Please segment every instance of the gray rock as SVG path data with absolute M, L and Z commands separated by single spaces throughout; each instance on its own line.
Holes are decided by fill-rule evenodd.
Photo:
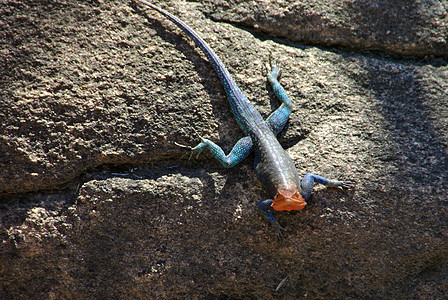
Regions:
M 437 42 L 447 19 L 430 19 L 384 33 L 396 24 L 409 24 L 404 21 L 418 13 L 410 8 L 403 17 L 397 2 L 365 1 L 361 16 L 354 14 L 351 20 L 359 26 L 349 34 L 341 26 L 330 27 L 331 22 L 343 23 L 350 11 L 314 5 L 321 15 L 301 9 L 300 20 L 307 20 L 309 27 L 299 27 L 291 13 L 287 18 L 278 13 L 288 6 L 252 2 L 250 13 L 244 3 L 217 4 L 170 1 L 165 7 L 191 25 L 220 56 L 243 91 L 265 117 L 279 105 L 265 79 L 264 68 L 270 53 L 284 69 L 281 81 L 296 107 L 286 129 L 279 137 L 301 172 L 311 172 L 333 178 L 353 179 L 358 183 L 353 191 L 317 187 L 311 202 L 303 211 L 278 214 L 278 221 L 287 228 L 286 241 L 278 244 L 267 222 L 257 210 L 256 201 L 266 197 L 252 170 L 253 156 L 234 169 L 224 169 L 207 154 L 188 160 L 188 152 L 173 143 L 196 145 L 199 134 L 216 141 L 228 151 L 242 134 L 235 123 L 218 78 L 198 48 L 175 26 L 150 9 L 135 9 L 129 2 L 29 1 L 25 3 L 11 0 L 0 3 L 0 73 L 0 167 L 1 239 L 0 254 L 1 298 L 132 298 L 386 298 L 441 298 L 448 293 L 447 277 L 448 107 L 448 68 L 442 54 L 447 44 Z M 213 18 L 236 23 L 237 18 L 246 20 L 245 27 L 256 23 L 264 34 L 281 36 L 271 24 L 280 24 L 286 33 L 300 29 L 317 40 L 297 39 L 303 46 L 259 39 L 243 29 L 210 20 L 202 12 L 210 13 L 214 6 Z M 427 7 L 416 1 L 421 17 L 432 14 L 443 6 Z M 369 26 L 358 20 L 376 20 L 380 15 L 401 17 Z M 420 41 L 413 46 L 417 25 L 429 46 L 423 52 Z M 307 44 L 350 46 L 352 51 L 324 49 Z M 324 13 L 328 21 L 318 35 L 315 27 Z M 380 53 L 364 52 L 379 43 L 384 45 Z M 429 57 L 392 58 L 397 53 Z M 306 1 L 290 12 L 316 4 Z
M 433 0 L 414 1 L 398 0 L 367 0 L 355 1 L 351 0 L 337 1 L 314 0 L 306 1 L 246 1 L 239 0 L 229 1 L 216 1 L 206 0 L 207 13 L 215 20 L 241 25 L 267 36 L 274 36 L 296 42 L 329 47 L 340 47 L 357 51 L 373 50 L 398 55 L 424 56 L 429 55 L 448 56 L 448 5 L 447 1 Z

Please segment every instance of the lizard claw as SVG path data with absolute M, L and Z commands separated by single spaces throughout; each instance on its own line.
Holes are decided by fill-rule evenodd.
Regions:
M 278 80 L 281 75 L 281 70 L 279 66 L 279 62 L 278 59 L 273 63 L 272 59 L 272 55 L 270 52 L 269 57 L 269 64 L 265 64 L 265 67 L 267 75 L 270 81 L 273 80 Z
M 340 186 L 345 189 L 352 189 L 354 188 L 356 184 L 355 181 L 349 180 L 342 182 L 342 184 Z
M 278 223 L 274 228 L 276 235 L 277 241 L 280 242 L 285 240 L 285 235 L 284 237 L 283 231 L 286 231 L 286 229 L 280 225 Z
M 271 72 L 273 68 L 272 67 L 270 59 L 269 58 L 269 63 L 265 62 L 263 65 L 263 76 L 267 76 L 266 77 L 270 76 Z
M 174 142 L 174 144 L 180 147 L 188 149 L 191 151 L 189 156 L 188 161 L 190 161 L 193 156 L 194 153 L 197 152 L 196 158 L 198 158 L 201 153 L 202 153 L 203 149 L 203 148 L 198 147 L 202 144 L 201 142 L 198 146 L 194 147 L 189 146 L 177 143 L 178 142 Z M 186 155 L 185 154 L 181 156 L 183 157 L 182 158 Z M 203 140 L 202 136 L 201 139 L 202 140 Z
M 201 144 L 200 142 L 197 146 L 193 147 L 174 142 L 174 144 L 180 147 L 185 148 L 191 151 L 190 155 L 189 156 L 188 161 L 190 161 L 194 154 L 195 153 L 197 153 L 196 158 L 197 159 L 204 149 L 206 145 L 204 142 L 206 140 L 193 128 L 194 133 L 201 139 Z M 181 156 L 183 157 L 182 158 L 186 155 L 185 154 Z
M 192 150 L 192 147 L 190 146 L 185 145 L 175 142 L 174 143 L 175 145 L 179 147 L 185 148 L 191 150 Z
M 204 138 L 200 136 L 201 142 L 196 146 L 191 148 L 192 152 L 192 155 L 195 151 L 197 153 L 196 158 L 197 159 L 202 152 L 207 146 L 207 145 Z

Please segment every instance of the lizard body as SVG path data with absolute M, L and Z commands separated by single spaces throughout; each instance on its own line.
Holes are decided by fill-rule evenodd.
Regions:
M 274 227 L 279 236 L 282 228 L 274 217 L 272 213 L 276 211 L 287 211 L 303 209 L 311 194 L 315 182 L 328 186 L 348 188 L 353 186 L 353 182 L 349 181 L 344 182 L 336 180 L 329 180 L 323 177 L 309 173 L 302 178 L 299 175 L 293 161 L 277 140 L 276 136 L 285 126 L 292 111 L 292 104 L 283 88 L 278 81 L 280 71 L 277 65 L 273 67 L 268 79 L 276 95 L 282 103 L 280 107 L 275 110 L 265 121 L 256 109 L 248 100 L 237 86 L 225 66 L 204 40 L 191 28 L 178 18 L 165 10 L 143 0 L 136 0 L 159 12 L 170 20 L 186 33 L 198 45 L 208 58 L 218 75 L 222 83 L 235 118 L 239 126 L 246 135 L 238 141 L 228 155 L 216 144 L 205 138 L 195 147 L 190 149 L 199 153 L 208 147 L 214 157 L 225 167 L 233 167 L 249 155 L 250 151 L 255 150 L 255 171 L 261 183 L 271 198 L 258 201 L 258 206 L 261 211 Z

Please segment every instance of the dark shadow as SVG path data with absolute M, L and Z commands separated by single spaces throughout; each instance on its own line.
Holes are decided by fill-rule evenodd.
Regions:
M 438 111 L 446 111 L 448 96 L 442 87 L 430 80 L 432 76 L 437 77 L 437 66 L 445 65 L 434 63 L 431 67 L 423 68 L 424 61 L 396 61 L 390 59 L 355 56 L 358 62 L 367 72 L 362 78 L 356 79 L 370 92 L 375 104 L 376 113 L 382 116 L 382 120 L 371 120 L 380 127 L 371 142 L 377 147 L 372 152 L 377 171 L 372 178 L 372 199 L 375 203 L 375 224 L 370 233 L 373 237 L 375 232 L 389 232 L 375 243 L 384 243 L 385 250 L 377 254 L 389 262 L 388 268 L 397 272 L 384 279 L 384 285 L 389 287 L 385 294 L 394 297 L 398 295 L 392 289 L 408 295 L 421 288 L 429 278 L 435 281 L 443 280 L 446 275 L 441 271 L 429 273 L 421 270 L 421 266 L 428 264 L 422 259 L 444 245 L 440 240 L 447 225 L 445 210 L 447 206 L 446 196 L 441 194 L 448 189 L 448 158 L 447 145 L 443 135 L 443 122 L 448 116 L 439 115 Z M 351 3 L 347 8 L 361 26 L 370 26 L 371 35 L 379 35 L 387 44 L 391 41 L 385 36 L 390 29 L 396 30 L 391 34 L 403 38 L 414 35 L 423 21 L 420 4 L 414 1 L 360 1 Z M 415 257 L 419 264 L 410 265 L 404 257 Z M 382 13 L 371 13 L 378 8 Z M 397 16 L 393 15 L 398 11 L 404 14 Z M 433 91 L 439 89 L 439 94 Z M 406 276 L 405 281 L 400 276 Z
M 423 78 L 415 67 L 368 59 L 364 61 L 366 70 L 368 70 L 368 87 L 378 101 L 378 108 L 387 122 L 387 129 L 391 135 L 383 138 L 390 140 L 399 151 L 392 156 L 400 160 L 399 168 L 402 178 L 396 178 L 397 182 L 412 182 L 417 185 L 426 186 L 434 186 L 446 184 L 448 177 L 448 159 L 446 151 L 447 145 L 443 142 L 441 134 L 434 126 L 430 115 L 431 111 L 438 107 L 428 107 L 425 101 L 427 97 L 425 88 L 420 85 L 419 79 Z M 448 103 L 448 99 L 440 99 L 440 107 Z
M 316 48 L 322 50 L 342 54 L 351 52 L 371 57 L 375 57 L 379 59 L 386 59 L 399 60 L 405 63 L 412 63 L 419 64 L 423 63 L 437 67 L 442 66 L 446 66 L 448 63 L 448 53 L 446 56 L 440 55 L 414 56 L 399 54 L 400 53 L 389 52 L 379 49 L 368 48 L 354 49 L 351 47 L 340 45 L 336 45 L 326 46 L 321 43 L 310 42 L 302 43 L 285 38 L 271 35 L 265 32 L 254 29 L 254 28 L 239 24 L 229 23 L 237 28 L 248 32 L 261 41 L 269 40 L 278 44 L 303 50 L 311 48 Z M 216 22 L 224 22 L 210 17 L 210 19 Z
M 447 117 L 436 114 L 437 111 L 446 111 L 448 96 L 440 86 L 430 80 L 432 73 L 437 77 L 436 66 L 444 67 L 433 60 L 432 66 L 424 69 L 425 74 L 418 71 L 425 65 L 432 65 L 422 61 L 394 60 L 389 57 L 384 58 L 367 56 L 362 56 L 358 54 L 354 56 L 367 72 L 365 78 L 359 78 L 360 84 L 364 85 L 372 94 L 377 101 L 377 109 L 384 118 L 386 128 L 380 128 L 386 135 L 382 137 L 387 148 L 377 155 L 384 165 L 392 165 L 396 167 L 394 174 L 388 174 L 388 180 L 392 180 L 383 184 L 394 186 L 409 187 L 410 193 L 415 190 L 424 191 L 419 195 L 415 195 L 415 199 L 431 197 L 431 193 L 441 188 L 448 189 L 448 147 L 442 133 L 443 120 Z M 413 35 L 422 24 L 424 14 L 421 9 L 430 9 L 420 2 L 394 1 L 364 1 L 352 2 L 344 8 L 353 16 L 353 22 L 357 22 L 363 27 L 370 26 L 371 35 L 384 35 L 392 28 L 397 31 L 391 33 L 400 36 Z M 432 207 L 431 213 L 436 213 L 444 205 L 440 202 Z M 434 89 L 440 89 L 441 99 L 435 98 Z M 403 15 L 395 16 L 396 12 L 402 12 Z M 408 22 L 409 18 L 415 18 L 414 22 Z M 435 85 L 432 91 L 425 89 L 432 89 L 430 85 Z M 397 208 L 402 204 L 397 203 Z
M 436 35 L 443 28 L 445 9 L 440 6 L 438 0 L 416 1 L 394 0 L 361 0 L 355 1 L 345 2 L 342 10 L 354 26 L 347 34 L 346 39 L 354 43 L 354 49 L 379 51 L 391 55 L 412 55 L 419 59 L 426 59 L 433 60 L 436 65 L 445 64 L 446 66 L 448 55 L 446 48 L 446 42 L 440 41 L 440 37 Z M 437 22 L 442 23 L 439 26 Z M 436 57 L 441 59 L 434 59 Z

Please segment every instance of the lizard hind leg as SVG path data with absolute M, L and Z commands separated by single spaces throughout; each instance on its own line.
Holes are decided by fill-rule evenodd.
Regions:
M 201 137 L 201 142 L 197 146 L 193 147 L 181 145 L 176 143 L 178 146 L 185 147 L 191 150 L 192 154 L 196 152 L 198 156 L 203 151 L 208 148 L 210 152 L 223 166 L 228 168 L 232 167 L 236 165 L 249 155 L 252 149 L 252 139 L 248 136 L 247 136 L 240 139 L 235 145 L 229 154 L 225 156 L 225 154 L 221 147 L 209 140 Z
M 247 136 L 240 139 L 234 146 L 228 155 L 225 154 L 221 147 L 220 147 L 213 142 L 203 138 L 201 143 L 192 149 L 194 151 L 200 150 L 208 148 L 210 152 L 224 167 L 228 168 L 232 167 L 236 165 L 249 155 L 252 149 L 253 144 L 252 139 L 248 136 Z
M 269 62 L 271 70 L 271 73 L 267 76 L 270 83 L 277 98 L 282 102 L 281 106 L 274 111 L 266 120 L 266 122 L 274 134 L 276 135 L 283 129 L 287 122 L 292 111 L 293 105 L 281 84 L 279 83 L 278 79 L 281 73 L 281 71 L 277 64 L 272 65 L 272 60 L 273 59 L 269 58 Z

